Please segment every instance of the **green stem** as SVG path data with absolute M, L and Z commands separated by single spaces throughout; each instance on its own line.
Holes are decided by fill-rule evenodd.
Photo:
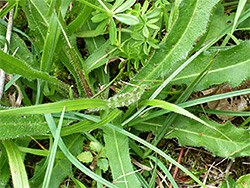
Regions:
M 90 7 L 100 11 L 100 12 L 107 13 L 110 11 L 108 9 L 108 11 L 101 8 L 93 4 L 88 2 L 88 1 L 83 0 L 79 0 L 80 2 L 85 4 Z M 104 4 L 105 7 L 104 7 L 106 10 L 106 7 Z
M 106 6 L 101 0 L 98 0 L 99 3 L 105 8 L 107 12 L 111 12 L 110 11 Z
M 121 69 L 118 75 L 108 84 L 101 90 L 92 97 L 93 98 L 95 98 L 107 89 L 116 79 L 120 76 L 124 69 L 124 67 L 122 68 Z

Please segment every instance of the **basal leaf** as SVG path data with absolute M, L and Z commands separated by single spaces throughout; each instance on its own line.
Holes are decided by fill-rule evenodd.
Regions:
M 206 29 L 209 22 L 209 19 L 214 8 L 219 2 L 219 0 L 206 1 L 196 0 L 191 1 L 187 0 L 182 0 L 179 6 L 179 15 L 177 20 L 170 32 L 165 42 L 161 45 L 159 50 L 157 50 L 152 58 L 141 70 L 132 80 L 131 83 L 137 85 L 141 85 L 143 80 L 154 80 L 160 76 L 164 75 L 171 70 L 172 65 L 177 62 L 186 58 L 196 40 L 206 32 Z M 131 86 L 128 86 L 123 92 L 127 92 L 132 90 Z M 152 82 L 144 82 L 148 85 Z
M 224 158 L 228 157 L 232 159 L 241 156 L 250 156 L 250 143 L 249 145 L 250 138 L 249 131 L 245 129 L 239 128 L 236 127 L 229 122 L 223 125 L 217 123 L 213 121 L 206 119 L 204 115 L 201 119 L 209 124 L 229 137 L 233 141 L 230 141 L 220 134 L 212 129 L 207 127 L 200 123 L 190 119 L 184 117 L 178 116 L 173 123 L 174 127 L 172 132 L 165 138 L 178 138 L 180 145 L 197 146 L 202 146 L 213 153 L 216 156 L 224 157 Z
M 25 62 L 35 69 L 38 69 L 39 67 L 38 63 L 37 62 L 36 57 L 30 52 L 25 43 L 23 39 L 21 39 L 17 33 L 13 32 L 11 36 L 10 49 L 10 54 L 13 54 L 15 51 L 15 57 Z M 1 24 L 0 25 L 0 35 L 6 36 L 5 35 L 6 31 L 6 27 Z
M 60 81 L 44 72 L 38 71 L 34 69 L 24 62 L 13 57 L 5 53 L 1 50 L 0 51 L 0 63 L 1 61 L 0 68 L 2 69 L 6 72 L 10 74 L 18 74 L 30 80 L 39 79 L 49 82 L 55 85 L 57 85 L 63 88 L 68 91 L 68 86 L 63 83 Z
M 129 151 L 128 138 L 122 134 L 108 127 L 104 127 L 103 129 L 105 134 L 104 133 L 105 147 L 105 152 L 108 158 L 110 165 L 114 182 L 117 187 L 122 188 L 131 188 L 129 187 L 137 188 L 141 187 L 139 182 L 135 175 L 134 171 L 132 167 Z
M 0 117 L 0 139 L 5 139 L 22 137 L 32 135 L 41 135 L 46 134 L 49 130 L 45 119 L 43 115 L 29 115 L 25 116 L 4 116 Z M 72 121 L 66 120 L 65 120 L 63 124 L 64 126 L 70 123 Z
M 48 24 L 48 17 L 46 16 L 48 9 L 48 8 L 45 1 L 43 0 L 26 0 L 26 4 L 23 8 L 23 10 L 25 13 L 29 24 L 29 28 L 34 31 L 34 33 L 36 37 L 36 42 L 40 50 L 43 48 L 44 41 L 45 41 Z
M 216 9 L 214 13 L 213 18 L 210 25 L 206 39 L 208 40 L 213 38 L 217 36 L 228 26 L 227 23 L 229 22 L 233 22 L 234 14 L 235 13 L 229 14 L 231 15 L 226 15 L 224 12 L 224 7 L 221 3 L 221 5 L 219 5 L 217 9 Z
M 250 55 L 249 51 L 250 47 L 250 41 L 242 41 L 240 45 L 235 46 L 225 50 L 221 50 L 217 56 L 212 63 L 212 65 L 207 74 L 199 83 L 195 90 L 198 91 L 208 88 L 210 85 L 219 84 L 225 82 L 229 84 L 233 87 L 239 86 L 243 81 L 250 79 Z M 170 82 L 170 85 L 179 84 L 184 84 L 189 85 L 199 74 L 207 65 L 211 60 L 218 50 L 210 52 L 205 52 L 198 57 L 192 62 L 178 75 Z

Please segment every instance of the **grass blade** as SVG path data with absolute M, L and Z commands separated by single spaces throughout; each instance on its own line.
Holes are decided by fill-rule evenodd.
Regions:
M 56 131 L 56 135 L 54 137 L 54 142 L 52 148 L 50 152 L 48 165 L 45 176 L 42 188 L 48 188 L 49 186 L 50 179 L 54 163 L 57 149 L 58 143 L 60 137 L 60 133 L 62 126 L 64 116 L 65 108 L 66 107 L 64 107 L 62 112 L 58 126 Z M 48 126 L 50 127 L 53 125 Z
M 13 141 L 11 140 L 2 140 L 2 142 L 6 150 L 8 156 L 10 168 L 11 170 L 12 180 L 15 188 L 23 187 L 28 188 L 29 188 L 28 178 L 26 172 L 25 166 L 24 165 L 23 160 L 17 147 Z

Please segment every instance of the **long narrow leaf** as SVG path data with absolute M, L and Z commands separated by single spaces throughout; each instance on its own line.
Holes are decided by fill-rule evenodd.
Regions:
M 57 85 L 68 91 L 68 86 L 63 83 L 60 81 L 44 72 L 38 71 L 34 69 L 24 62 L 13 57 L 5 53 L 1 50 L 0 51 L 0 63 L 1 61 L 0 68 L 2 69 L 6 72 L 10 74 L 16 74 L 21 75 L 26 78 L 30 80 L 39 79 L 50 82 L 51 83 L 55 85 Z
M 146 141 L 135 135 L 123 129 L 109 123 L 105 126 L 107 126 L 112 129 L 113 129 L 122 134 L 127 136 L 136 141 L 144 145 L 150 149 L 154 151 L 165 158 L 167 160 L 177 166 L 184 172 L 188 175 L 195 181 L 201 185 L 202 187 L 206 188 L 206 186 L 195 176 L 191 173 L 185 168 L 173 159 L 167 155 L 162 151 L 156 147 Z M 75 113 L 76 114 L 79 116 L 83 117 L 92 121 L 98 122 L 101 121 L 101 120 L 95 117 L 83 114 Z
M 60 138 L 58 143 L 60 148 L 65 155 L 72 163 L 73 164 L 78 168 L 84 173 L 102 184 L 112 188 L 116 188 L 118 187 L 114 185 L 109 182 L 96 174 L 87 168 L 78 161 L 69 151 L 66 146 L 63 142 L 61 138 Z M 49 114 L 45 114 L 46 119 L 48 123 L 48 125 L 52 125 L 51 126 L 50 128 L 53 135 L 55 138 L 56 132 L 56 126 L 53 120 L 53 117 Z
M 22 158 L 18 149 L 14 142 L 11 140 L 2 140 L 2 142 L 6 150 L 8 156 L 11 173 L 14 186 L 16 188 L 22 187 L 29 188 L 28 178 L 27 175 L 26 171 Z
M 77 100 L 72 100 L 57 102 L 48 104 L 44 104 L 33 106 L 24 107 L 20 108 L 14 108 L 0 111 L 0 116 L 3 115 L 20 115 L 31 114 L 35 114 L 52 113 L 61 112 L 61 110 L 64 106 L 66 107 L 66 111 L 79 110 L 95 108 L 108 108 L 107 103 L 108 102 L 103 100 L 97 99 L 75 99 Z
M 186 116 L 199 122 L 203 124 L 212 129 L 213 129 L 222 135 L 227 139 L 230 141 L 231 141 L 231 139 L 219 130 L 218 130 L 204 121 L 194 115 L 186 110 L 176 105 L 169 103 L 168 102 L 154 99 L 155 100 L 147 101 L 142 102 L 142 105 L 147 105 L 159 107 L 176 113 Z
M 51 175 L 55 159 L 58 143 L 60 137 L 60 133 L 62 126 L 64 116 L 65 108 L 66 107 L 64 107 L 62 112 L 60 120 L 57 128 L 56 133 L 54 137 L 55 138 L 52 148 L 50 152 L 48 167 L 47 168 L 46 173 L 43 184 L 42 188 L 48 188 L 49 186 Z M 48 126 L 50 127 L 53 125 Z

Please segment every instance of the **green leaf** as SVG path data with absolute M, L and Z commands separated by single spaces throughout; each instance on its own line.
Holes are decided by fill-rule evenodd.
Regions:
M 124 1 L 125 0 L 116 0 L 113 6 L 112 7 L 111 11 L 112 9 L 112 11 L 119 7 Z
M 212 129 L 216 132 L 221 136 L 228 140 L 229 141 L 231 141 L 230 137 L 229 137 L 222 132 L 224 131 L 221 131 L 212 126 L 208 123 L 202 120 L 194 115 L 188 111 L 174 104 L 164 101 L 153 99 L 155 100 L 145 101 L 144 101 L 140 104 L 145 105 L 149 105 L 154 107 L 158 107 L 174 112 L 185 116 L 195 120 L 200 123 L 211 129 Z
M 116 25 L 113 19 L 110 19 L 109 28 L 109 36 L 111 45 L 114 45 L 116 43 L 117 37 L 117 32 Z
M 103 148 L 103 147 L 99 142 L 95 142 L 91 141 L 89 147 L 90 145 L 90 149 L 93 151 L 94 151 L 98 153 L 100 153 Z
M 47 28 L 49 24 L 48 23 L 48 17 L 46 16 L 47 14 L 48 8 L 45 1 L 37 0 L 28 0 L 27 2 L 26 0 L 26 4 L 23 8 L 23 12 L 24 11 L 28 20 L 29 26 L 30 29 L 33 30 L 36 37 L 36 43 L 40 50 L 43 48 L 44 43 L 46 36 Z
M 106 126 L 111 129 L 111 130 L 116 131 L 142 144 L 151 149 L 160 155 L 164 157 L 164 158 L 180 168 L 180 169 L 188 175 L 195 181 L 201 185 L 202 187 L 206 188 L 206 186 L 195 176 L 185 168 L 173 159 L 167 155 L 165 155 L 167 154 L 156 147 L 146 141 L 135 135 L 119 127 L 109 123 Z M 98 122 L 101 121 L 101 120 L 95 117 L 83 114 L 75 113 L 76 114 L 81 117 L 83 117 L 92 121 Z
M 70 161 L 66 159 L 65 155 L 62 153 L 60 154 L 64 155 L 64 159 L 59 160 L 58 158 L 53 168 L 53 171 L 51 176 L 50 187 L 59 187 L 65 178 L 69 176 L 69 173 L 72 173 L 72 165 Z M 71 134 L 71 135 L 63 137 L 63 142 L 64 140 L 65 144 L 71 153 L 75 156 L 79 154 L 82 151 L 83 137 L 81 134 Z M 46 164 L 45 160 L 43 160 L 37 164 L 35 168 L 35 174 L 32 178 L 32 180 L 30 183 L 31 187 L 35 188 L 40 187 L 41 187 L 46 168 Z
M 102 172 L 106 172 L 108 170 L 109 166 L 108 160 L 103 158 L 102 159 L 98 159 L 97 164 L 98 167 L 102 170 L 104 171 Z
M 64 106 L 66 107 L 66 111 L 79 110 L 81 110 L 91 108 L 107 108 L 108 106 L 107 107 L 108 102 L 103 100 L 97 99 L 78 99 L 74 100 L 62 101 L 48 104 L 44 104 L 32 106 L 25 107 L 19 108 L 14 108 L 6 110 L 0 110 L 0 116 L 5 115 L 5 116 L 16 115 L 36 114 L 51 113 L 61 112 L 61 111 Z
M 60 81 L 44 72 L 38 71 L 34 69 L 24 62 L 13 57 L 5 53 L 1 50 L 0 51 L 0 63 L 1 61 L 0 68 L 2 69 L 9 74 L 17 74 L 21 75 L 26 78 L 30 80 L 36 79 L 40 79 L 51 83 L 55 85 L 57 85 L 68 91 L 68 86 L 63 83 Z
M 91 19 L 93 23 L 97 23 L 103 21 L 103 20 L 108 18 L 106 13 L 100 13 L 95 15 L 91 18 Z
M 178 138 L 180 145 L 197 146 L 202 146 L 213 153 L 216 157 L 217 156 L 225 158 L 228 157 L 232 159 L 242 156 L 250 156 L 250 147 L 249 143 L 250 139 L 248 130 L 236 127 L 229 122 L 223 125 L 217 123 L 213 121 L 208 120 L 203 116 L 201 119 L 218 130 L 222 132 L 233 141 L 230 141 L 213 129 L 206 126 L 198 122 L 185 117 L 178 116 L 173 123 L 174 127 L 172 132 L 165 138 L 174 138 L 172 137 Z
M 90 72 L 95 69 L 103 65 L 107 62 L 109 58 L 113 57 L 112 54 L 113 53 L 118 49 L 109 43 L 111 42 L 109 40 L 104 43 L 97 49 L 87 58 L 85 62 L 87 70 L 87 72 Z
M 15 51 L 15 57 L 22 61 L 27 63 L 29 65 L 35 69 L 38 69 L 39 67 L 39 66 L 36 59 L 35 55 L 33 55 L 27 47 L 23 39 L 21 39 L 17 33 L 13 32 L 11 36 L 10 49 L 10 54 L 13 54 Z M 2 35 L 4 36 L 6 32 L 6 28 L 1 23 L 0 26 L 0 35 Z
M 0 177 L 0 185 L 3 187 L 5 187 L 7 184 L 9 180 L 10 176 L 10 171 L 8 163 L 8 157 L 5 149 L 2 143 L 0 143 L 1 156 L 0 157 L 0 172 L 1 170 Z
M 41 59 L 40 70 L 44 72 L 49 72 L 52 66 L 52 62 L 54 53 L 60 32 L 60 28 L 58 24 L 56 18 L 56 14 L 55 16 L 54 12 L 50 18 L 49 26 L 48 29 L 47 34 L 44 45 L 43 50 L 42 58 Z
M 28 135 L 41 135 L 47 133 L 49 130 L 47 126 L 47 124 L 43 116 L 44 115 L 34 115 L 30 116 L 5 116 L 0 118 L 0 139 L 4 139 L 22 137 Z
M 90 151 L 86 151 L 81 153 L 77 156 L 77 159 L 81 162 L 85 163 L 89 163 L 93 161 L 94 158 L 91 152 Z
M 56 132 L 55 138 L 53 144 L 54 145 L 50 148 L 50 152 L 48 164 L 44 179 L 43 183 L 42 188 L 46 188 L 49 187 L 50 182 L 53 168 L 55 161 L 56 153 L 58 145 L 59 138 L 61 138 L 60 135 L 61 130 L 63 122 L 64 115 L 65 111 L 65 107 L 64 107 L 62 112 L 61 115 Z
M 94 8 L 88 7 L 90 6 L 85 5 L 83 9 L 80 12 L 77 17 L 78 18 L 76 18 L 68 25 L 68 29 L 69 35 L 73 34 L 77 29 L 82 27 L 83 25 L 88 19 L 93 9 Z M 87 1 L 94 4 L 97 1 L 93 0 L 89 0 Z
M 86 46 L 90 55 L 92 54 L 103 45 L 106 41 L 104 37 L 102 36 L 91 36 L 93 37 L 89 36 L 92 38 L 89 38 L 83 37 L 86 44 Z M 93 29 L 96 27 L 96 24 L 94 24 L 90 21 L 88 20 L 83 26 L 81 31 L 86 32 L 92 32 L 93 34 L 95 33 Z M 85 62 L 86 64 L 86 61 Z
M 58 143 L 60 148 L 64 154 L 68 159 L 71 163 L 84 173 L 97 181 L 107 186 L 112 188 L 116 188 L 116 186 L 99 176 L 90 170 L 79 162 L 72 154 L 67 148 L 62 139 L 59 139 L 59 143 Z M 51 115 L 52 114 L 45 114 L 45 116 L 51 131 L 53 135 L 54 137 L 55 135 L 56 126 L 55 124 Z
M 134 4 L 136 0 L 126 0 L 125 3 L 124 3 L 115 10 L 114 13 L 119 13 L 123 12 L 128 9 Z
M 209 19 L 214 8 L 219 2 L 219 0 L 206 1 L 202 1 L 196 0 L 190 2 L 189 0 L 182 0 L 179 6 L 179 15 L 177 20 L 168 36 L 166 40 L 154 54 L 152 58 L 131 81 L 131 84 L 140 85 L 143 83 L 141 80 L 154 80 L 159 77 L 164 75 L 170 71 L 173 64 L 181 60 L 185 59 L 190 51 L 191 51 L 196 40 L 206 32 L 207 26 L 209 22 Z M 132 90 L 131 86 L 127 86 L 127 88 L 122 92 L 127 92 Z M 149 86 L 152 82 L 144 82 Z
M 250 69 L 249 65 L 250 61 L 250 54 L 248 53 L 250 48 L 250 41 L 242 41 L 240 45 L 235 46 L 225 50 L 221 50 L 217 56 L 212 63 L 212 65 L 204 79 L 200 81 L 198 85 L 194 90 L 199 91 L 207 88 L 211 85 L 224 83 L 225 82 L 229 84 L 233 87 L 239 86 L 243 81 L 250 79 Z M 213 57 L 216 54 L 217 50 L 210 52 L 205 52 L 198 57 L 192 62 L 183 70 L 181 74 L 177 75 L 170 83 L 170 85 L 179 84 L 179 85 L 184 84 L 189 85 L 196 76 L 198 76 L 201 71 L 205 68 L 207 64 Z
M 22 187 L 30 188 L 29 187 L 28 179 L 26 171 L 23 161 L 23 160 L 19 151 L 17 147 L 13 141 L 11 140 L 2 140 L 2 142 L 6 150 L 8 157 L 10 167 L 12 178 L 13 183 L 15 188 Z
M 115 14 L 114 17 L 115 18 L 121 22 L 126 24 L 129 25 L 135 25 L 139 23 L 139 22 L 138 18 L 132 15 L 126 14 Z
M 246 174 L 248 175 L 244 175 L 239 178 L 236 182 L 236 187 L 239 188 L 246 188 L 250 187 L 250 174 Z
M 228 186 L 231 188 L 236 188 L 236 184 L 234 180 L 229 176 L 229 178 L 225 181 L 222 182 L 220 188 L 228 188 Z
M 134 173 L 131 173 L 135 170 L 133 170 L 130 158 L 129 151 L 128 138 L 120 133 L 108 127 L 104 127 L 103 130 L 104 130 L 105 150 L 105 154 L 107 155 L 110 165 L 112 173 L 113 179 L 115 182 L 118 181 L 115 185 L 117 185 L 117 187 L 124 188 L 124 187 L 128 188 L 132 187 L 134 188 L 141 187 L 139 182 Z
M 213 18 L 210 25 L 206 39 L 208 40 L 213 38 L 217 36 L 228 26 L 227 23 L 229 22 L 233 22 L 234 14 L 235 13 L 229 14 L 231 15 L 226 15 L 224 12 L 224 6 L 220 4 L 213 14 Z

